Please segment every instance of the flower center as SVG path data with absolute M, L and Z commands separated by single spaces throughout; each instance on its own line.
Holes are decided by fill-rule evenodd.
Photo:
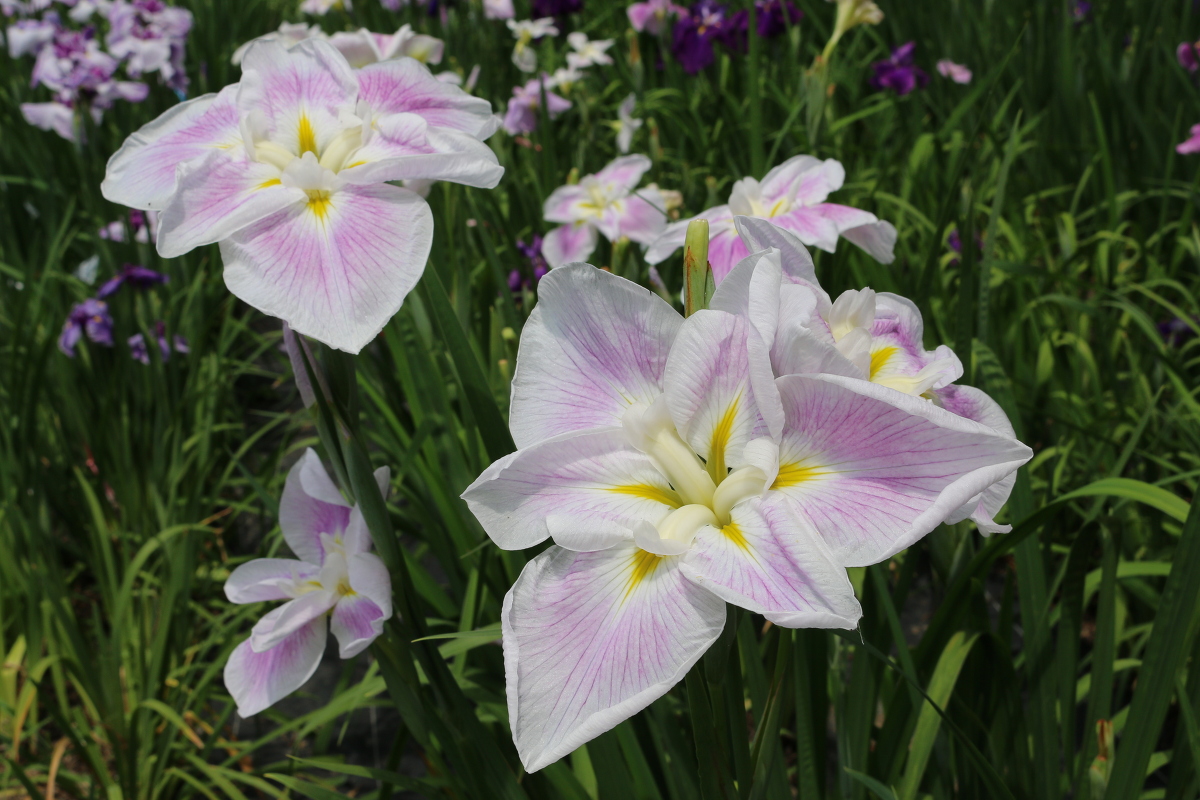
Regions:
M 347 167 L 353 156 L 365 142 L 370 126 L 370 109 L 361 103 L 357 116 L 349 115 L 342 122 L 345 127 L 322 147 L 319 142 L 311 120 L 307 114 L 300 113 L 295 150 L 272 140 L 255 136 L 252 150 L 254 159 L 259 162 L 270 164 L 284 172 L 296 161 L 311 153 L 321 167 L 335 174 Z
M 662 555 L 677 555 L 685 551 L 699 531 L 706 526 L 721 528 L 730 524 L 732 508 L 744 500 L 761 495 L 767 485 L 768 476 L 758 466 L 745 466 L 714 479 L 701 459 L 679 434 L 666 408 L 665 397 L 661 396 L 653 405 L 635 404 L 623 416 L 623 426 L 633 445 L 651 458 L 683 502 L 682 506 L 673 511 L 656 526 L 646 525 L 635 532 L 635 540 L 642 549 Z

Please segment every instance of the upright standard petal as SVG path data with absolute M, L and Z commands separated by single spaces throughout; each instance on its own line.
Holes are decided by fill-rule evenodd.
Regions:
M 565 432 L 620 425 L 625 411 L 635 403 L 651 404 L 661 392 L 668 354 L 684 319 L 660 298 L 632 282 L 587 265 L 571 265 L 550 271 L 538 284 L 539 301 L 523 329 L 513 384 L 509 425 L 518 448 Z
M 100 192 L 110 201 L 135 208 L 161 210 L 165 208 L 176 187 L 177 167 L 201 160 L 213 149 L 231 151 L 241 147 L 236 100 L 238 85 L 226 86 L 219 94 L 208 94 L 175 106 L 128 137 L 122 146 L 109 160 Z
M 315 451 L 309 448 L 301 459 L 289 471 L 280 501 L 279 523 L 288 546 L 300 559 L 318 567 L 323 563 L 325 554 L 322 538 L 322 534 L 336 536 L 347 530 L 351 516 L 351 509 L 334 486 Z
M 586 260 L 594 252 L 598 239 L 596 227 L 583 221 L 564 224 L 552 230 L 543 239 L 542 254 L 552 268 Z
M 226 285 L 235 295 L 265 313 L 284 319 L 295 330 L 341 350 L 356 353 L 373 339 L 396 312 L 421 275 L 432 244 L 433 222 L 429 208 L 417 194 L 386 184 L 345 187 L 323 198 L 296 205 L 243 229 L 221 243 Z
M 636 154 L 619 157 L 615 159 L 594 175 L 597 181 L 606 187 L 619 188 L 631 193 L 637 186 L 645 172 L 649 170 L 652 164 L 651 160 L 645 155 Z
M 292 599 L 298 595 L 302 584 L 316 580 L 319 575 L 319 568 L 314 564 L 293 559 L 263 558 L 246 562 L 235 569 L 226 581 L 224 588 L 227 599 L 231 602 L 241 604 L 264 601 Z
M 845 569 L 838 564 L 820 536 L 805 523 L 783 502 L 752 500 L 734 507 L 731 521 L 720 529 L 709 525 L 700 531 L 683 560 L 682 570 L 686 576 L 728 602 L 762 615 L 774 623 L 793 628 L 831 628 L 854 629 L 862 613 Z
M 483 188 L 492 188 L 498 183 L 504 172 L 491 148 L 474 138 L 458 131 L 431 127 L 423 117 L 413 113 L 396 113 L 375 119 L 368 141 L 353 153 L 350 163 L 338 175 L 349 183 L 363 184 L 397 180 L 445 180 Z
M 608 205 L 598 226 L 610 241 L 616 241 L 621 235 L 638 244 L 650 244 L 659 237 L 667 225 L 667 212 L 661 193 L 654 188 L 643 190 L 635 190 L 630 196 L 616 200 Z
M 188 163 L 179 169 L 176 190 L 160 217 L 157 235 L 157 249 L 164 258 L 177 257 L 199 246 L 221 241 L 242 229 L 289 207 L 302 207 L 306 196 L 304 190 L 280 184 L 278 167 L 249 160 L 241 148 L 211 151 L 202 159 Z
M 359 98 L 369 103 L 373 111 L 378 114 L 413 113 L 423 117 L 430 125 L 460 131 L 480 140 L 486 139 L 499 128 L 499 120 L 492 112 L 491 104 L 486 100 L 470 95 L 458 87 L 436 80 L 425 65 L 411 58 L 402 58 L 369 65 L 358 72 Z
M 634 449 L 621 429 L 606 429 L 568 433 L 530 445 L 490 465 L 463 494 L 468 506 L 495 543 L 503 549 L 525 549 L 553 536 L 557 543 L 573 550 L 593 550 L 609 547 L 629 537 L 640 519 L 656 524 L 683 503 L 649 456 Z
M 861 380 L 825 375 L 784 377 L 777 380 L 786 419 L 779 457 L 780 467 L 772 489 L 786 496 L 799 514 L 823 536 L 840 564 L 862 566 L 880 562 L 909 546 L 952 515 L 963 504 L 1025 463 L 1033 455 L 1028 447 L 993 430 L 950 413 L 921 398 L 916 398 Z
M 674 686 L 719 636 L 725 624 L 725 605 L 720 599 L 683 577 L 676 558 L 656 556 L 626 543 L 604 551 L 577 554 L 554 546 L 528 564 L 506 597 L 502 613 L 503 642 L 510 724 L 519 755 L 528 772 L 538 771 L 641 710 Z
M 316 671 L 325 648 L 328 627 L 323 619 L 316 619 L 287 637 L 275 647 L 265 652 L 254 652 L 248 639 L 235 648 L 224 668 L 224 684 L 237 704 L 239 717 L 246 718 L 258 713 L 300 688 Z
M 763 196 L 772 200 L 786 198 L 795 203 L 806 206 L 824 202 L 830 193 L 841 188 L 845 179 L 845 168 L 835 159 L 821 160 L 809 155 L 799 155 L 791 158 L 768 172 L 761 183 Z
M 756 252 L 776 247 L 780 252 L 780 265 L 784 276 L 791 282 L 804 283 L 815 287 L 819 286 L 812 257 L 801 240 L 792 233 L 765 219 L 737 215 L 733 219 L 736 231 L 751 252 Z
M 728 469 L 743 466 L 743 452 L 751 439 L 778 435 L 782 427 L 783 413 L 770 369 L 766 347 L 753 332 L 747 319 L 720 311 L 704 310 L 694 314 L 685 321 L 667 362 L 664 384 L 668 407 L 680 435 L 705 462 L 713 481 L 718 484 L 725 478 Z
M 297 155 L 307 152 L 321 154 L 342 130 L 341 118 L 354 113 L 359 87 L 355 73 L 341 53 L 325 40 L 308 39 L 288 49 L 276 41 L 260 41 L 250 47 L 242 62 L 243 75 L 237 97 L 237 107 L 244 126 L 257 138 L 265 138 Z

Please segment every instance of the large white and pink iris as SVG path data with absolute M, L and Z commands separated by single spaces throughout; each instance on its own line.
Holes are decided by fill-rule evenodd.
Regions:
M 491 150 L 481 142 L 498 127 L 489 103 L 435 79 L 421 63 L 409 58 L 377 63 L 355 71 L 327 41 L 307 40 L 289 49 L 275 41 L 258 41 L 245 53 L 242 82 L 177 106 L 132 135 L 110 161 L 102 189 L 106 199 L 137 208 L 162 211 L 156 244 L 163 257 L 175 257 L 207 243 L 220 242 L 226 284 L 234 294 L 263 312 L 284 319 L 294 330 L 346 351 L 357 352 L 380 331 L 421 276 L 432 243 L 433 219 L 421 197 L 388 182 L 415 179 L 447 180 L 482 187 L 494 187 L 503 172 Z
M 662 300 L 632 283 L 582 263 L 552 270 L 539 284 L 539 302 L 522 333 L 509 420 L 518 451 L 491 465 L 463 495 L 491 539 L 504 549 L 522 549 L 552 537 L 555 544 L 528 564 L 503 602 L 502 624 L 510 723 L 525 768 L 538 770 L 642 709 L 677 683 L 722 632 L 727 601 L 787 627 L 854 628 L 861 613 L 844 566 L 877 563 L 915 542 L 984 488 L 1014 470 L 1032 455 L 1021 443 L 921 400 L 863 380 L 834 375 L 772 376 L 769 346 L 747 314 L 702 310 L 685 320 Z

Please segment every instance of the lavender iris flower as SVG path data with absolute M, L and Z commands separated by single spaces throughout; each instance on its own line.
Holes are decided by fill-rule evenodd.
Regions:
M 1178 347 L 1197 335 L 1194 326 L 1200 323 L 1200 317 L 1196 317 L 1190 322 L 1180 317 L 1176 317 L 1158 324 L 1157 328 L 1168 347 Z
M 1178 47 L 1176 52 L 1178 61 L 1181 67 L 1189 72 L 1194 73 L 1200 68 L 1200 43 L 1183 42 Z
M 711 0 L 702 0 L 690 7 L 688 15 L 680 18 L 675 24 L 673 34 L 672 52 L 688 74 L 697 74 L 712 63 L 715 57 L 713 49 L 713 41 L 727 35 L 726 28 L 728 16 L 726 7 Z
M 117 292 L 123 284 L 128 283 L 132 286 L 139 289 L 146 289 L 158 284 L 166 284 L 169 280 L 169 276 L 136 264 L 126 264 L 117 275 L 105 282 L 97 293 L 98 298 L 106 298 Z
M 543 241 L 543 236 L 535 234 L 528 245 L 522 240 L 517 240 L 516 248 L 529 262 L 532 270 L 533 280 L 528 279 L 521 270 L 515 269 L 510 272 L 508 279 L 509 289 L 514 292 L 524 289 L 529 289 L 536 285 L 549 270 L 548 264 L 541 252 Z
M 112 333 L 113 321 L 104 302 L 97 299 L 91 298 L 74 306 L 68 316 L 58 341 L 58 348 L 69 357 L 74 357 L 77 344 L 85 334 L 89 340 L 98 344 L 111 347 L 113 343 Z
M 1076 0 L 1072 8 L 1072 15 L 1075 21 L 1076 26 L 1081 25 L 1090 20 L 1092 9 L 1092 3 L 1085 0 Z
M 790 0 L 756 0 L 756 30 L 759 37 L 764 38 L 771 38 L 783 34 L 787 29 L 789 25 L 798 23 L 803 16 L 803 12 Z
M 145 365 L 150 365 L 149 351 L 143 333 L 137 333 L 127 340 L 133 358 Z M 166 335 L 165 323 L 160 320 L 155 323 L 155 335 L 160 353 L 161 359 L 164 363 L 169 360 L 171 352 L 171 346 Z M 176 335 L 176 351 L 185 353 L 190 351 L 185 338 Z M 181 340 L 183 347 L 179 347 Z
M 927 85 L 929 78 L 928 74 L 913 63 L 914 41 L 910 41 L 892 50 L 891 57 L 871 64 L 874 74 L 870 80 L 870 86 L 877 90 L 890 89 L 902 96 Z

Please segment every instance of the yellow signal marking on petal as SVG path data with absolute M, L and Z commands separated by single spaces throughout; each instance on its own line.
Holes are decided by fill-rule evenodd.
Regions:
M 307 209 L 312 213 L 320 220 L 324 221 L 328 213 L 331 204 L 329 192 L 314 190 L 309 190 L 308 195 Z
M 735 522 L 731 522 L 721 528 L 721 532 L 738 547 L 745 551 L 749 551 L 749 544 L 739 527 Z
M 869 380 L 874 380 L 877 374 L 899 350 L 894 346 L 888 346 L 875 351 L 871 354 L 870 371 Z
M 731 433 L 741 395 L 739 394 L 728 407 L 717 424 L 713 432 L 707 464 L 707 468 L 714 482 L 719 485 L 726 476 L 727 470 L 725 459 L 725 453 Z
M 299 148 L 299 156 L 306 152 L 313 152 L 316 156 L 317 150 L 315 135 L 311 123 L 306 114 L 301 113 L 299 120 L 298 132 Z
M 281 185 L 281 180 L 278 178 L 272 178 L 260 184 L 257 188 L 262 189 L 267 188 L 272 186 Z
M 366 164 L 368 162 L 364 160 L 360 160 L 347 165 L 342 169 L 348 169 Z
M 637 586 L 654 572 L 661 560 L 661 556 L 639 549 L 632 558 L 632 573 L 628 582 L 625 594 L 622 600 L 627 599 Z
M 797 463 L 780 464 L 776 478 L 772 485 L 772 489 L 788 488 L 813 479 L 824 474 L 824 470 L 815 467 L 807 466 Z
M 674 508 L 680 508 L 683 504 L 678 495 L 672 490 L 666 490 L 647 484 L 631 484 L 611 487 L 610 491 L 615 493 L 628 495 L 665 504 Z

